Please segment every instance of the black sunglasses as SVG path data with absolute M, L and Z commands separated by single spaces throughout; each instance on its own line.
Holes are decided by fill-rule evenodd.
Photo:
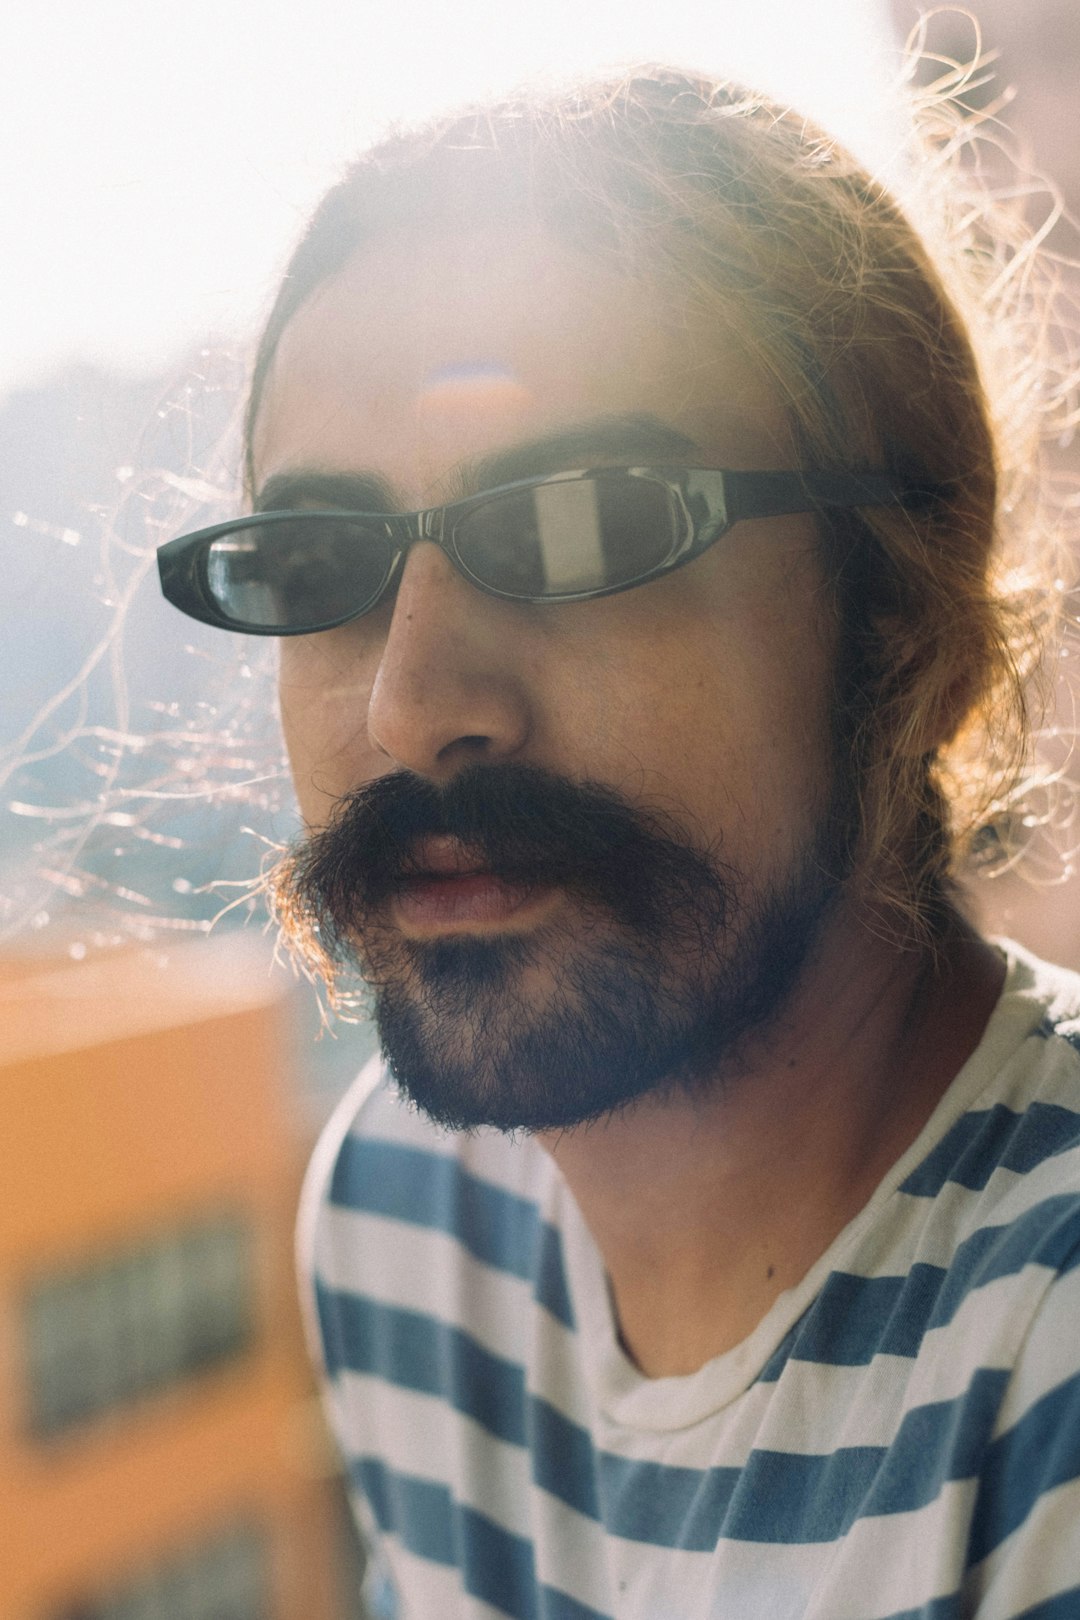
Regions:
M 162 592 L 173 605 L 203 623 L 254 635 L 290 636 L 332 629 L 372 611 L 395 585 L 411 544 L 433 541 L 472 585 L 492 596 L 519 603 L 580 602 L 642 585 L 698 557 L 740 520 L 843 508 L 925 505 L 935 492 L 909 488 L 884 471 L 776 471 L 754 472 L 635 466 L 569 471 L 507 484 L 449 505 L 401 515 L 331 510 L 271 511 L 225 522 L 167 542 L 157 553 Z

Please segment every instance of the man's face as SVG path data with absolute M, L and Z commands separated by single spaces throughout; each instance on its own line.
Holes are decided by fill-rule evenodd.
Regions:
M 679 1076 L 697 1082 L 722 1070 L 737 1038 L 777 1014 L 836 890 L 850 812 L 829 711 L 835 638 L 809 517 L 744 521 L 695 562 L 643 587 L 590 602 L 532 606 L 493 599 L 472 587 L 431 543 L 412 548 L 396 596 L 350 626 L 281 642 L 280 708 L 300 805 L 309 829 L 326 828 L 342 798 L 377 783 L 390 837 L 364 845 L 367 867 L 391 861 L 390 877 L 334 914 L 368 969 L 387 1054 L 402 1086 L 447 1123 L 550 1128 L 593 1116 Z M 281 339 L 253 445 L 258 482 L 313 471 L 379 479 L 405 511 L 460 498 L 492 483 L 606 462 L 762 469 L 797 465 L 784 411 L 732 331 L 674 321 L 661 296 L 533 230 L 387 234 L 361 251 L 299 311 Z M 504 472 L 478 486 L 472 464 L 499 454 Z M 650 418 L 623 441 L 606 418 Z M 341 877 L 350 835 L 344 823 L 331 859 Z M 582 859 L 604 873 L 573 871 L 578 813 Z M 374 814 L 360 797 L 356 835 L 362 840 Z M 573 446 L 522 448 L 573 431 Z M 527 858 L 513 840 L 518 818 L 529 829 Z M 409 805 L 395 823 L 399 788 Z

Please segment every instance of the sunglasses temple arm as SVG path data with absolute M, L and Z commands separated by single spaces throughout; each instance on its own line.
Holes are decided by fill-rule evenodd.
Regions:
M 844 508 L 923 505 L 938 493 L 931 490 L 908 491 L 896 478 L 885 472 L 774 471 L 765 473 L 729 473 L 724 476 L 728 523 L 748 518 L 780 516 L 832 507 Z

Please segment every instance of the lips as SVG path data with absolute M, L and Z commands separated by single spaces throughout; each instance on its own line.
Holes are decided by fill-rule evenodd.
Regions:
M 507 879 L 494 873 L 477 852 L 451 836 L 436 835 L 422 840 L 413 848 L 391 904 L 394 923 L 413 938 L 458 932 L 497 932 L 505 927 L 518 931 L 539 902 L 551 896 L 551 887 Z
M 419 841 L 411 851 L 407 862 L 405 875 L 407 881 L 422 880 L 429 877 L 447 877 L 481 873 L 489 870 L 487 863 L 458 839 L 450 835 L 434 835 Z

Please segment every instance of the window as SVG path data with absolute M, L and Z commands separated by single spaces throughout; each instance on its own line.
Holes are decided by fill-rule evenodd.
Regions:
M 70 1604 L 49 1616 L 49 1620 L 270 1620 L 267 1545 L 264 1537 L 251 1525 L 241 1525 L 183 1555 L 143 1569 L 115 1588 Z
M 243 1353 L 251 1343 L 254 1305 L 250 1234 L 240 1219 L 229 1217 L 207 1221 L 143 1245 L 37 1281 L 26 1295 L 24 1315 L 30 1427 L 37 1436 L 48 1437 Z

